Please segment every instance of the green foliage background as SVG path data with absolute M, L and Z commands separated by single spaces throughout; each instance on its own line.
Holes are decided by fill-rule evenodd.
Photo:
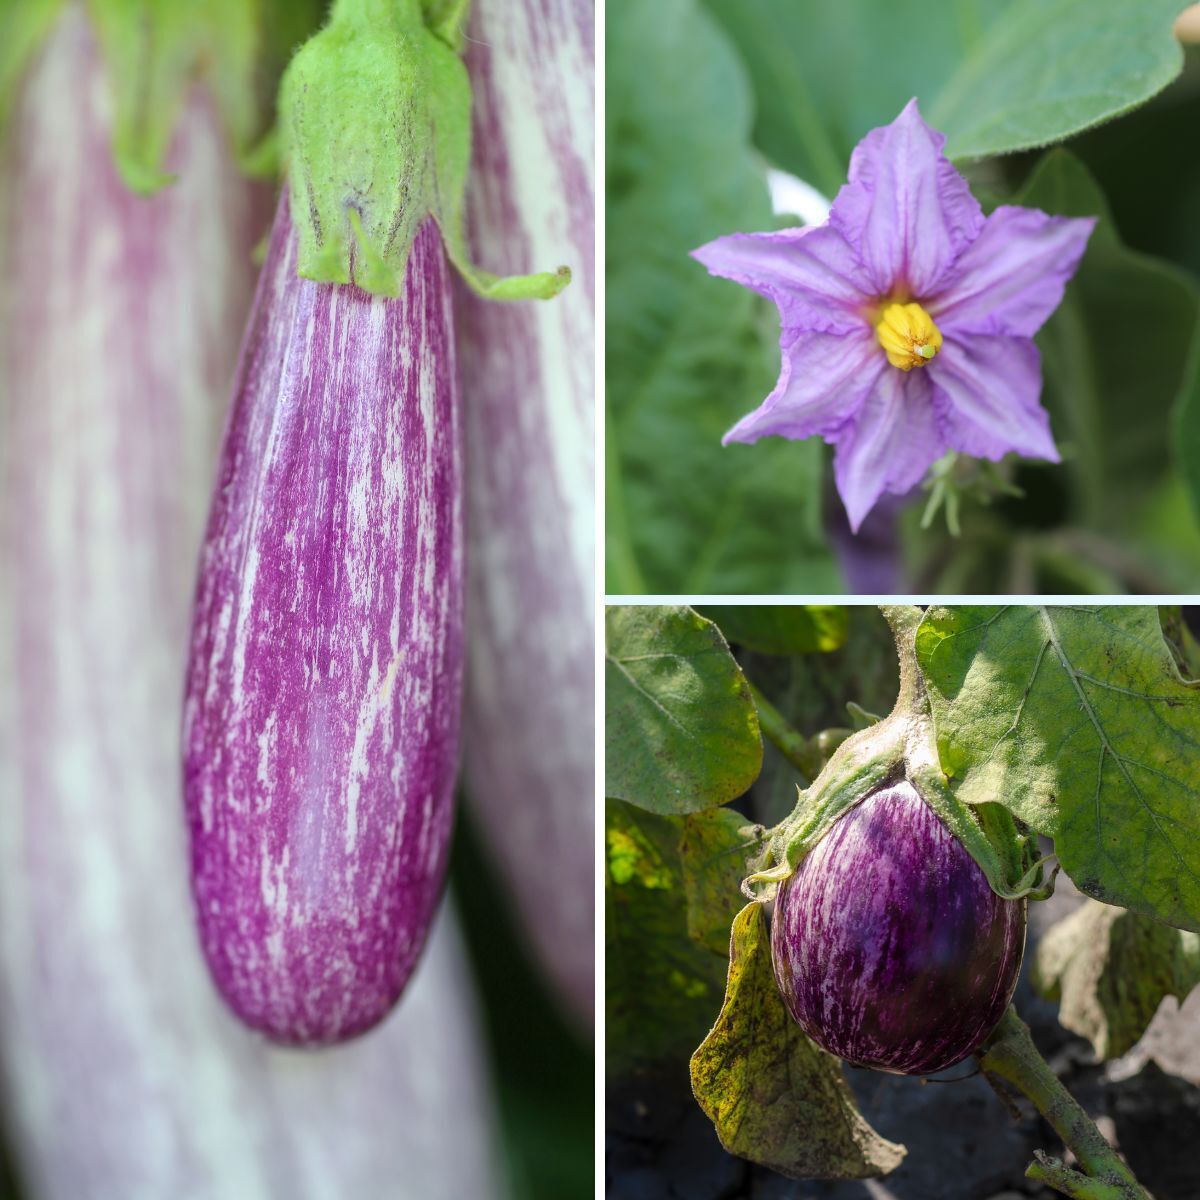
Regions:
M 1197 336 L 1200 179 L 1200 53 L 1184 54 L 1170 32 L 1178 1 L 954 0 L 933 12 L 920 0 L 823 2 L 819 0 L 610 0 L 607 25 L 607 588 L 610 593 L 816 593 L 844 591 L 840 502 L 830 486 L 826 449 L 816 441 L 720 447 L 720 435 L 769 392 L 779 366 L 774 308 L 730 282 L 709 278 L 687 252 L 720 234 L 796 223 L 770 214 L 765 178 L 769 164 L 800 176 L 831 197 L 843 180 L 850 150 L 867 129 L 888 122 L 914 94 L 985 202 L 1012 200 L 1054 212 L 1099 214 L 1103 220 L 1065 303 L 1038 338 L 1045 362 L 1045 399 L 1065 464 L 1009 463 L 1004 470 L 1024 496 L 964 505 L 962 537 L 919 528 L 920 496 L 882 534 L 883 554 L 897 565 L 896 590 L 991 592 L 1169 592 L 1200 588 L 1200 340 Z

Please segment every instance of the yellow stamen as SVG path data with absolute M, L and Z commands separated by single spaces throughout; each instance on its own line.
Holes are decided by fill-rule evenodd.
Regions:
M 927 312 L 917 303 L 898 304 L 894 302 L 885 309 L 876 327 L 877 338 L 891 365 L 906 372 L 915 367 L 923 367 L 936 355 L 942 344 L 942 335 Z

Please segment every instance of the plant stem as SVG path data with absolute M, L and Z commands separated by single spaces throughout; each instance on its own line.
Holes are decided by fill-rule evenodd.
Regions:
M 900 672 L 899 691 L 896 708 L 911 712 L 924 711 L 928 708 L 924 679 L 917 665 L 915 640 L 917 629 L 924 615 L 921 609 L 912 605 L 881 605 L 880 610 L 892 631 L 896 646 Z
M 1027 1178 L 1036 1179 L 1077 1200 L 1151 1200 L 1078 1102 L 1072 1097 L 1036 1049 L 1027 1027 L 1010 1005 L 978 1056 L 982 1068 L 989 1077 L 1006 1081 L 1027 1096 L 1075 1155 L 1082 1170 L 1075 1170 L 1040 1153 L 1026 1171 Z
M 752 682 L 748 684 L 757 707 L 761 731 L 767 738 L 802 775 L 806 785 L 816 778 L 824 763 L 824 757 L 817 746 L 789 724 L 780 712 Z

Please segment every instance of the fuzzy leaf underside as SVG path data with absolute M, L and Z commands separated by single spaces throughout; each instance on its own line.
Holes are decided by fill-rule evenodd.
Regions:
M 929 687 L 941 766 L 957 799 L 973 805 L 994 800 L 1053 842 L 1063 868 L 1084 893 L 1182 928 L 1200 930 L 1200 692 L 1182 678 L 1163 636 L 1156 608 L 1127 606 L 1072 608 L 960 606 L 930 608 L 917 633 L 918 662 Z
M 791 655 L 838 650 L 845 644 L 848 631 L 848 610 L 840 605 L 722 605 L 699 606 L 697 610 L 717 624 L 728 641 L 757 652 L 775 655 Z
M 1183 1001 L 1200 980 L 1200 935 L 1162 924 L 1142 915 L 1090 900 L 1056 924 L 1040 940 L 1034 965 L 1034 986 L 1044 997 L 1060 1001 L 1059 1020 L 1066 1028 L 1088 1039 L 1100 1060 L 1122 1056 L 1140 1039 L 1167 994 Z
M 671 606 L 610 606 L 606 612 L 605 701 L 606 794 L 658 813 L 692 813 L 724 803 L 743 793 L 758 775 L 763 757 L 756 710 L 747 682 L 716 626 L 688 608 Z
M 721 959 L 689 938 L 679 850 L 682 818 L 656 815 L 618 801 L 608 801 L 606 808 L 605 849 L 606 874 L 605 973 L 606 1058 L 609 1071 L 618 1073 L 638 1066 L 683 1059 L 703 1036 L 720 1001 L 723 972 Z
M 766 920 L 760 904 L 750 903 L 736 916 L 732 932 L 728 981 L 724 1003 L 715 1026 L 691 1058 L 691 1078 L 696 1099 L 713 1122 L 722 1143 L 729 1152 L 796 1179 L 861 1179 L 879 1176 L 895 1168 L 906 1154 L 904 1148 L 879 1136 L 859 1114 L 839 1061 L 812 1043 L 786 1011 L 773 974 Z

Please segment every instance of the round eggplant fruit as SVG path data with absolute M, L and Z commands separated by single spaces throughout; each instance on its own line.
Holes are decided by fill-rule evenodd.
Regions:
M 977 1050 L 1011 1001 L 1023 955 L 1026 923 L 1025 902 L 1002 899 L 991 888 L 983 871 L 910 784 L 904 782 L 874 792 L 846 813 L 803 860 L 778 893 L 772 924 L 772 956 L 776 978 L 790 1013 L 817 1045 L 854 1064 L 901 1074 L 930 1074 L 952 1066 Z

